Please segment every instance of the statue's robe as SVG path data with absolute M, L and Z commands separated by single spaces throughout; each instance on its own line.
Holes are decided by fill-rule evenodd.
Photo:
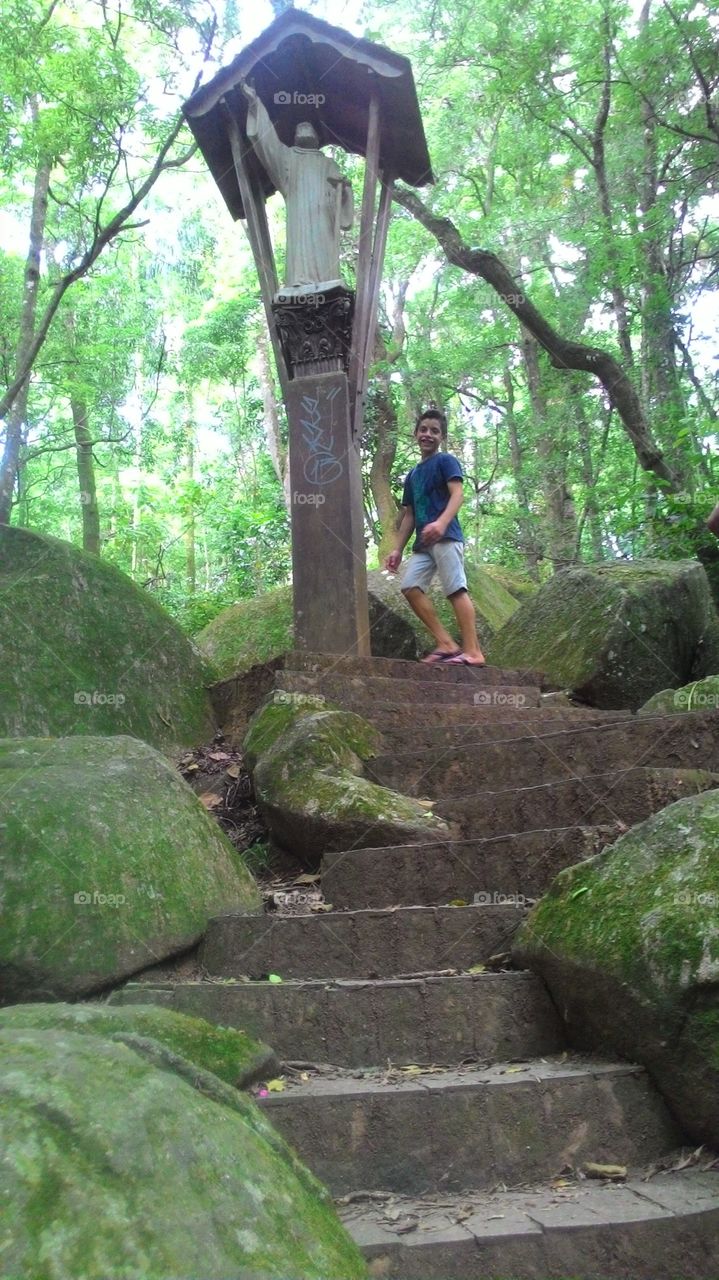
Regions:
M 310 285 L 313 292 L 341 283 L 339 260 L 339 230 L 351 227 L 353 219 L 352 188 L 346 183 L 336 162 L 319 150 L 283 144 L 278 137 L 262 102 L 257 99 L 250 105 L 247 122 L 247 135 L 273 183 L 284 197 L 287 213 L 285 286 L 295 289 Z

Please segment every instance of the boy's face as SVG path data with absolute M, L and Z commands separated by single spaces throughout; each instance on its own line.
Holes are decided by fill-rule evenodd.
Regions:
M 442 440 L 442 429 L 439 421 L 434 418 L 422 418 L 416 428 L 415 434 L 423 458 L 430 457 L 439 450 Z

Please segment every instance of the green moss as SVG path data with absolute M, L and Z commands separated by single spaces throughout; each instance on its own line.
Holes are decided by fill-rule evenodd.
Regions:
M 707 791 L 677 802 L 636 827 L 596 857 L 561 873 L 527 920 L 517 939 L 519 950 L 548 950 L 580 965 L 600 968 L 654 1003 L 674 1007 L 703 972 L 719 974 L 718 874 L 719 824 L 719 791 Z
M 522 604 L 489 646 L 489 661 L 502 666 L 526 665 L 543 670 L 554 683 L 573 690 L 598 706 L 636 708 L 657 690 L 658 682 L 682 684 L 691 672 L 697 647 L 715 610 L 703 568 L 696 562 L 641 561 L 577 567 L 563 571 L 548 581 L 534 598 Z
M 230 1085 L 241 1087 L 256 1075 L 271 1053 L 268 1047 L 253 1039 L 241 1030 L 214 1026 L 201 1019 L 151 1005 L 51 1004 L 13 1005 L 0 1010 L 0 1029 L 17 1030 L 31 1028 L 47 1030 L 60 1029 L 107 1038 L 118 1033 L 133 1033 L 155 1040 L 204 1070 L 211 1072 Z
M 127 1045 L 67 1030 L 0 1030 L 3 1070 L 0 1112 L 3 1215 L 0 1242 L 4 1274 L 44 1280 L 187 1280 L 224 1280 L 231 1275 L 261 1274 L 275 1280 L 365 1280 L 367 1273 L 362 1257 L 335 1215 L 328 1193 L 302 1165 L 250 1099 L 196 1068 L 194 1081 L 178 1074 L 171 1062 L 159 1069 Z
M 704 679 L 694 681 L 679 688 L 664 689 L 653 696 L 639 709 L 639 715 L 663 713 L 673 714 L 686 711 L 716 711 L 719 707 L 719 676 L 711 676 Z
M 291 585 L 271 590 L 256 599 L 240 601 L 224 610 L 195 637 L 198 647 L 213 663 L 222 679 L 243 672 L 257 664 L 271 659 L 293 648 L 293 614 Z
M 0 631 L 4 656 L 0 668 L 0 736 L 83 734 L 131 734 L 167 752 L 206 741 L 215 728 L 207 687 L 216 675 L 169 615 L 152 598 L 115 567 L 67 543 L 5 525 L 0 528 Z
M 0 878 L 4 891 L 4 917 L 0 940 L 0 957 L 9 999 L 46 998 L 88 993 L 190 945 L 200 937 L 210 915 L 231 907 L 257 912 L 261 906 L 258 888 L 230 843 L 168 761 L 150 747 L 131 738 L 0 739 L 0 821 L 4 826 L 0 850 Z
M 353 713 L 330 709 L 317 710 L 317 699 L 275 691 L 252 718 L 244 746 L 253 771 L 256 796 L 264 817 L 277 840 L 298 855 L 316 856 L 317 849 L 335 847 L 335 841 L 360 839 L 371 830 L 390 844 L 411 836 L 418 839 L 447 835 L 446 825 L 415 800 L 379 786 L 362 777 L 362 762 L 377 752 L 379 736 L 371 725 Z

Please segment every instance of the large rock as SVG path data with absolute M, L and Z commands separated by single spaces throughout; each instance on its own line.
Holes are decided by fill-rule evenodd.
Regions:
M 214 721 L 207 687 L 215 675 L 173 619 L 151 597 L 114 566 L 69 544 L 22 529 L 0 526 L 0 736 L 61 736 L 67 734 L 131 734 L 165 750 L 197 745 L 212 736 Z
M 240 601 L 224 610 L 195 637 L 196 643 L 224 679 L 248 671 L 259 664 L 268 663 L 294 647 L 291 586 L 271 590 L 257 599 Z M 371 650 L 373 656 L 416 659 L 431 646 L 431 637 L 410 609 L 401 593 L 401 578 L 374 569 L 368 573 Z M 468 585 L 476 607 L 480 637 L 485 641 L 506 623 L 518 606 L 518 602 L 499 580 L 483 567 L 467 565 Z M 442 621 L 458 639 L 453 609 L 434 583 L 430 595 Z
M 274 692 L 251 720 L 244 744 L 248 765 L 252 771 L 257 802 L 264 819 L 277 843 L 314 866 L 325 851 L 419 843 L 448 837 L 448 827 L 419 802 L 362 778 L 362 761 L 377 753 L 378 735 L 371 725 L 355 714 L 330 708 L 323 697 Z
M 681 712 L 716 711 L 719 707 L 719 676 L 713 676 L 700 680 L 696 680 L 679 688 L 667 688 L 653 695 L 639 710 L 638 715 L 676 714 Z
M 279 1063 L 272 1049 L 238 1029 L 215 1026 L 200 1018 L 187 1015 L 154 1005 L 114 1005 L 88 1002 L 73 1004 L 59 1003 L 15 1004 L 0 1010 L 0 1031 L 33 1029 L 64 1031 L 133 1043 L 137 1037 L 155 1042 L 236 1088 L 245 1088 L 260 1079 L 279 1071 Z
M 536 596 L 522 605 L 489 645 L 489 660 L 495 665 L 533 667 L 544 671 L 552 683 L 571 689 L 577 697 L 599 708 L 637 708 L 661 688 L 683 685 L 691 678 L 697 652 L 716 616 L 705 572 L 696 561 L 667 562 L 650 560 L 576 567 L 561 571 L 545 584 Z
M 197 942 L 211 915 L 233 907 L 251 912 L 260 910 L 259 890 L 232 846 L 167 760 L 149 746 L 129 737 L 99 738 L 78 736 L 62 739 L 0 740 L 0 883 L 3 887 L 3 923 L 0 932 L 0 983 L 5 1000 L 56 999 L 93 992 Z
M 365 1280 L 366 1266 L 335 1215 L 328 1193 L 300 1163 L 250 1098 L 151 1040 L 137 1039 L 133 1046 L 65 1030 L 0 1030 L 0 1198 L 4 1211 L 0 1236 L 1 1273 L 8 1277 L 51 1277 L 57 1280 L 275 1280 Z
M 686 1132 L 696 1141 L 719 1146 L 719 791 L 713 790 L 676 802 L 634 828 L 597 856 L 562 872 L 528 918 L 515 940 L 515 960 L 543 975 L 575 1045 L 621 1055 L 646 1064 Z

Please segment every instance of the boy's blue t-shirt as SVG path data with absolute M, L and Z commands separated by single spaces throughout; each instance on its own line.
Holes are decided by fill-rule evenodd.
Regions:
M 421 534 L 424 526 L 436 520 L 444 511 L 451 496 L 448 481 L 452 479 L 463 479 L 462 468 L 457 458 L 448 453 L 438 452 L 416 465 L 407 475 L 404 486 L 402 505 L 412 508 L 415 518 L 416 537 L 413 546 L 414 551 L 426 550 L 421 541 Z M 464 542 L 463 534 L 456 515 L 450 522 L 444 535 L 445 539 Z

